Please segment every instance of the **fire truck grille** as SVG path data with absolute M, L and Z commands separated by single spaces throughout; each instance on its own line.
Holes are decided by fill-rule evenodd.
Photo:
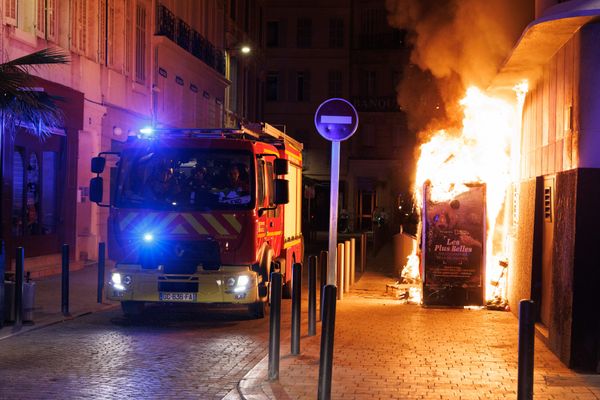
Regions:
M 198 292 L 199 285 L 198 282 L 158 282 L 158 290 L 161 292 L 177 292 L 194 293 Z
M 205 240 L 203 241 L 171 241 L 163 242 L 159 249 L 155 249 L 153 253 L 142 255 L 142 264 L 144 268 L 155 268 L 159 265 L 163 265 L 164 272 L 168 274 L 194 274 L 200 264 L 205 269 L 213 270 L 220 268 L 220 255 L 219 246 L 217 242 L 213 240 Z

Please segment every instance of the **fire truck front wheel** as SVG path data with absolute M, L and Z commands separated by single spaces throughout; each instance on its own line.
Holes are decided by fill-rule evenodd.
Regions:
M 257 301 L 259 302 L 252 303 L 248 305 L 248 309 L 250 316 L 251 317 L 257 319 L 261 319 L 265 317 L 265 313 L 266 303 L 262 301 Z
M 144 310 L 145 306 L 144 302 L 130 301 L 122 301 L 121 303 L 121 307 L 124 315 L 129 317 L 133 316 L 137 316 L 141 314 Z

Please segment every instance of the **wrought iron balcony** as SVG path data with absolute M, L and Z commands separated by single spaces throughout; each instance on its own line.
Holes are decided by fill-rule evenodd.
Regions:
M 189 26 L 186 22 L 181 19 L 176 17 L 166 6 L 158 3 L 157 10 L 157 18 L 156 35 L 165 36 L 182 48 L 221 74 L 225 75 L 225 57 L 223 51 L 217 49 L 211 42 Z

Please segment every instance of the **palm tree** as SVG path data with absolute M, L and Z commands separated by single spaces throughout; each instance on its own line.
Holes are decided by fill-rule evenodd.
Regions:
M 24 125 L 32 128 L 32 132 L 42 140 L 51 134 L 53 129 L 62 126 L 63 116 L 57 104 L 60 99 L 32 86 L 33 81 L 31 72 L 38 70 L 43 65 L 64 64 L 69 62 L 68 56 L 57 49 L 44 49 L 25 56 L 0 64 L 0 161 L 3 155 L 4 133 L 15 134 L 17 126 Z M 0 183 L 4 181 L 4 172 L 0 163 Z M 4 273 L 4 267 L 0 265 L 1 277 Z M 4 185 L 0 184 L 0 198 L 3 194 L 1 192 Z M 0 301 L 0 309 L 2 311 L 3 297 Z M 0 220 L 2 220 L 2 210 L 0 206 Z
M 31 72 L 36 71 L 42 66 L 56 64 L 65 64 L 69 62 L 68 56 L 58 49 L 47 48 L 13 60 L 0 64 L 0 132 L 7 131 L 11 133 L 15 133 L 15 127 L 21 124 L 32 127 L 35 134 L 42 139 L 51 134 L 52 130 L 62 125 L 63 116 L 56 102 L 62 100 L 43 91 L 32 87 L 32 76 Z

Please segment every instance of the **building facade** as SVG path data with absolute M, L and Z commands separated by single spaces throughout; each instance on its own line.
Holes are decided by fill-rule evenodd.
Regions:
M 338 0 L 328 2 L 266 1 L 263 26 L 264 66 L 264 98 L 263 111 L 264 119 L 280 127 L 305 144 L 304 167 L 305 190 L 304 211 L 305 230 L 327 230 L 329 219 L 330 144 L 318 134 L 314 125 L 314 114 L 319 105 L 328 98 L 340 97 L 351 101 L 359 111 L 359 127 L 354 136 L 341 144 L 340 180 L 340 213 L 344 209 L 349 217 L 348 226 L 342 230 L 363 231 L 372 229 L 372 216 L 376 207 L 385 208 L 391 217 L 395 212 L 398 194 L 405 190 L 402 176 L 410 176 L 403 169 L 403 156 L 412 154 L 403 113 L 396 107 L 395 88 L 408 55 L 400 32 L 389 27 L 383 1 Z
M 96 259 L 98 242 L 106 240 L 106 224 L 108 209 L 98 207 L 89 201 L 90 159 L 102 151 L 119 151 L 121 143 L 144 126 L 184 128 L 234 126 L 243 120 L 256 118 L 258 101 L 247 93 L 255 92 L 258 80 L 250 61 L 238 62 L 234 46 L 246 40 L 258 41 L 260 1 L 206 0 L 6 0 L 1 2 L 1 51 L 5 61 L 48 47 L 58 47 L 70 56 L 70 64 L 42 68 L 31 72 L 38 77 L 37 83 L 42 90 L 63 97 L 64 128 L 42 143 L 31 135 L 24 126 L 14 137 L 2 135 L 2 234 L 10 256 L 16 246 L 24 245 L 27 259 L 26 269 L 41 275 L 45 266 L 59 264 L 60 244 L 70 244 L 72 260 Z M 105 194 L 110 192 L 110 177 L 106 173 Z
M 495 89 L 506 88 L 524 78 L 528 78 L 530 88 L 524 103 L 520 155 L 520 170 L 512 192 L 512 242 L 513 256 L 509 271 L 508 296 L 515 312 L 520 299 L 529 298 L 535 302 L 538 334 L 566 365 L 572 368 L 600 372 L 600 320 L 596 317 L 600 302 L 595 293 L 600 282 L 600 271 L 597 260 L 597 227 L 600 222 L 600 213 L 597 206 L 600 202 L 600 120 L 597 112 L 599 80 L 596 71 L 600 61 L 597 50 L 597 39 L 600 35 L 600 25 L 594 21 L 600 14 L 600 4 L 596 1 L 541 1 L 536 4 L 536 19 L 528 26 L 493 85 Z

